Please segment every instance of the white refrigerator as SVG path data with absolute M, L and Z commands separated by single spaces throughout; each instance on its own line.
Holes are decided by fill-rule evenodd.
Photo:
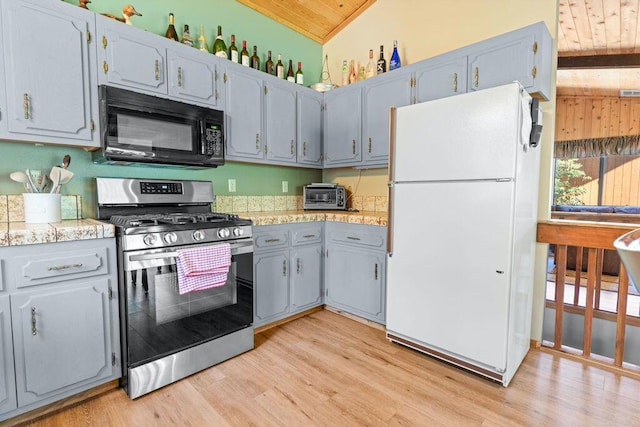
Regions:
M 389 251 L 387 278 L 387 336 L 391 341 L 413 348 L 490 378 L 507 386 L 530 347 L 531 307 L 535 253 L 540 149 L 537 145 L 541 130 L 541 111 L 518 82 L 506 85 L 391 110 Z

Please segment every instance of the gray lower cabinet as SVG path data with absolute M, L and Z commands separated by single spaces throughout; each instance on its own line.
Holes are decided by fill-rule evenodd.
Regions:
M 326 248 L 325 271 L 325 305 L 353 314 L 379 323 L 385 324 L 386 286 L 386 227 L 328 222 L 325 226 L 325 242 Z
M 2 277 L 7 295 L 0 296 L 0 340 L 3 346 L 0 355 L 4 370 L 0 377 L 0 421 L 37 408 L 118 378 L 121 376 L 117 275 L 114 238 L 0 248 L 0 260 L 3 267 Z
M 255 297 L 254 310 L 254 326 L 259 327 L 314 307 L 322 305 L 323 249 L 322 241 L 323 231 L 323 223 L 294 224 L 254 227 L 254 293 Z

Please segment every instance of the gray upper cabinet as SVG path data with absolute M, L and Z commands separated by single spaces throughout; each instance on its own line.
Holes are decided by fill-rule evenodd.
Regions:
M 333 167 L 352 166 L 357 164 L 362 160 L 361 145 L 361 120 L 362 108 L 361 85 L 352 86 L 325 93 L 324 127 L 324 148 L 325 152 L 324 161 L 324 167 Z
M 217 63 L 211 60 L 211 55 L 192 48 L 185 48 L 185 46 L 167 47 L 168 83 L 168 94 L 174 98 L 211 107 L 219 107 L 219 93 L 217 87 Z
M 98 59 L 98 73 L 99 83 L 133 89 L 150 94 L 167 94 L 167 81 L 165 73 L 166 66 L 165 62 L 166 50 L 166 44 L 156 35 L 133 28 L 115 20 L 100 16 L 96 16 L 96 24 L 99 38 Z
M 467 92 L 467 56 L 461 56 L 459 57 L 447 58 L 444 60 L 437 60 L 427 61 L 427 64 L 415 71 L 414 83 L 415 87 L 415 94 L 414 103 L 424 102 Z
M 297 95 L 296 87 L 289 83 L 273 81 L 264 82 L 264 90 L 266 149 L 266 159 L 274 163 L 282 163 L 295 164 L 297 159 L 296 110 L 297 102 L 296 93 Z
M 300 90 L 298 93 L 298 108 L 297 139 L 298 143 L 297 154 L 297 158 L 298 164 L 312 166 L 322 168 L 322 114 L 323 94 L 307 90 Z
M 0 414 L 13 410 L 17 408 L 17 401 L 15 389 L 14 363 L 10 311 L 10 304 L 8 295 L 0 296 Z
M 263 112 L 262 104 L 263 88 L 263 81 L 258 76 L 254 76 L 242 70 L 234 70 L 231 65 L 226 68 L 223 75 L 223 82 L 225 91 L 226 113 L 226 137 L 227 159 L 231 160 L 264 159 L 264 151 L 262 130 Z
M 97 86 L 92 74 L 96 62 L 95 49 L 89 45 L 94 42 L 94 14 L 82 9 L 63 2 L 44 2 L 32 0 L 1 0 L 2 40 L 4 52 L 5 78 L 1 85 L 6 87 L 7 111 L 2 111 L 0 119 L 7 121 L 6 139 L 10 139 L 92 147 L 99 146 L 98 132 L 94 132 L 94 125 L 97 121 L 93 116 L 97 111 Z
M 390 123 L 390 107 L 399 107 L 411 104 L 412 98 L 412 79 L 409 74 L 394 70 L 394 73 L 372 81 L 363 87 L 363 98 L 364 112 L 362 121 L 363 127 L 363 164 L 369 166 L 379 165 L 384 166 L 388 165 L 389 151 Z
M 44 291 L 40 290 L 19 294 L 11 297 L 11 306 L 15 352 L 23 356 L 16 358 L 16 379 L 18 400 L 21 406 L 27 405 L 44 399 L 72 387 L 113 376 L 111 356 L 111 323 L 108 296 L 109 280 L 99 279 L 74 286 L 65 286 Z

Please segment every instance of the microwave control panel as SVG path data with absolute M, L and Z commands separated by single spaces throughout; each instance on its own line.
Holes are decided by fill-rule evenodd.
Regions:
M 205 136 L 202 148 L 203 154 L 210 156 L 219 157 L 223 157 L 223 143 L 222 126 L 218 124 L 214 124 L 207 121 L 205 131 Z

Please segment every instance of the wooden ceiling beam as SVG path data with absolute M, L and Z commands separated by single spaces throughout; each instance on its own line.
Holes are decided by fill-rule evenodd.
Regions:
M 586 69 L 609 68 L 636 68 L 640 67 L 640 54 L 616 54 L 614 55 L 573 56 L 558 57 L 558 69 Z

